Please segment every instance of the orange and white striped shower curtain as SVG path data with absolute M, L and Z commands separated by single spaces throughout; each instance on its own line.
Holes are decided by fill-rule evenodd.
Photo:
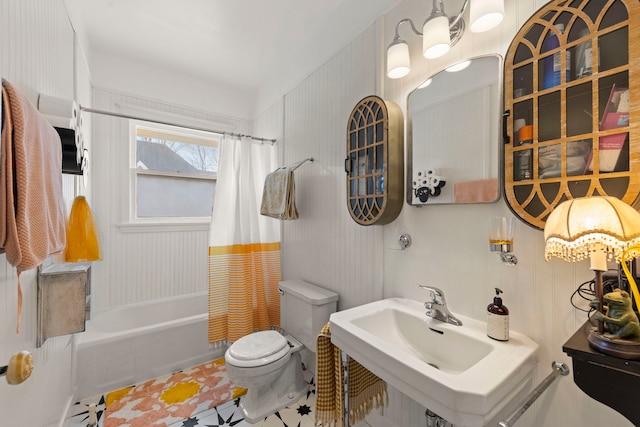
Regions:
M 209 308 L 208 338 L 210 343 L 217 344 L 232 342 L 252 332 L 280 326 L 280 313 L 278 284 L 281 279 L 280 248 L 280 221 L 259 214 L 264 180 L 268 173 L 277 168 L 277 148 L 269 144 L 258 144 L 251 141 L 226 137 L 221 141 L 219 166 L 209 238 L 208 259 Z

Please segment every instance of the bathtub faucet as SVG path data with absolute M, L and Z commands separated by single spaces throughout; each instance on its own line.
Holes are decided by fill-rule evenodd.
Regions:
M 462 322 L 449 312 L 444 294 L 442 290 L 438 288 L 430 286 L 417 284 L 418 286 L 428 291 L 431 297 L 431 300 L 424 303 L 424 305 L 427 310 L 426 315 L 431 318 L 458 326 L 462 326 Z

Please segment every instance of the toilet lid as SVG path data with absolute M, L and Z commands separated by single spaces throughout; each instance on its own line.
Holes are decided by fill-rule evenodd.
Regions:
M 251 361 L 262 360 L 262 363 L 268 363 L 284 356 L 289 349 L 288 343 L 285 337 L 276 331 L 263 331 L 250 334 L 239 339 L 230 346 L 228 350 L 230 356 L 239 361 Z

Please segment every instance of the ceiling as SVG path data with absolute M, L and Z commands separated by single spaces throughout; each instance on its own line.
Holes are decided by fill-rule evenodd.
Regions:
M 136 0 L 65 0 L 80 43 L 87 53 L 90 70 L 92 57 L 108 58 L 118 59 L 118 63 L 133 61 L 192 77 L 245 94 L 250 93 L 257 98 L 259 94 L 267 92 L 280 97 L 320 66 L 396 4 L 399 0 Z

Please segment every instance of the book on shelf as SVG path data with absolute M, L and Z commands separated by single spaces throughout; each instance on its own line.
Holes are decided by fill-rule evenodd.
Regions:
M 613 84 L 610 94 L 599 124 L 599 130 L 602 131 L 626 127 L 629 125 L 629 92 L 628 88 L 623 88 Z M 628 132 L 621 132 L 621 133 L 603 136 L 599 137 L 598 147 L 599 155 L 599 172 L 610 172 L 628 169 L 628 165 L 623 165 L 625 156 L 621 155 L 625 147 L 625 143 L 628 138 Z M 593 172 L 593 151 L 587 162 L 587 167 L 584 173 L 589 173 Z

